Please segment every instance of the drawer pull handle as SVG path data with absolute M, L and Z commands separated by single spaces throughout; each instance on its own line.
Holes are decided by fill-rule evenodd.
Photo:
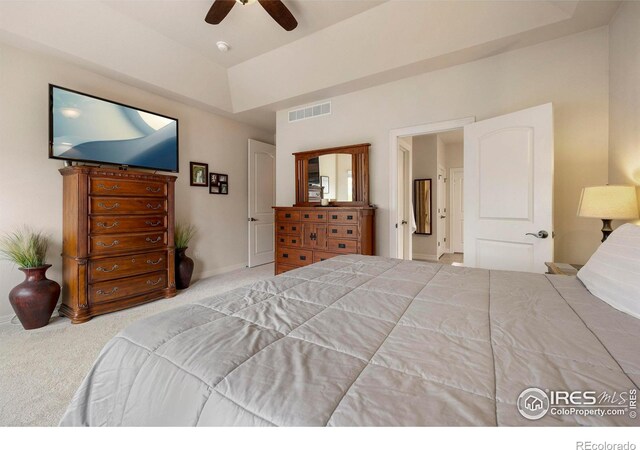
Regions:
M 309 214 L 305 214 L 304 217 L 305 218 L 309 218 Z
M 102 247 L 108 248 L 113 247 L 119 244 L 119 242 L 118 240 L 114 240 L 111 244 L 106 244 L 103 242 L 99 241 L 96 245 Z
M 342 249 L 345 249 L 346 248 L 346 244 L 344 244 L 340 243 L 339 245 L 338 243 L 338 247 Z
M 97 223 L 97 226 L 106 229 L 110 229 L 118 226 L 119 224 L 120 223 L 116 221 L 111 225 L 107 225 L 106 223 L 100 222 Z
M 284 243 L 285 241 L 284 237 L 283 239 L 282 237 L 280 240 L 281 243 Z
M 284 253 L 283 256 L 283 258 L 288 258 L 289 257 L 288 253 Z
M 159 242 L 162 238 L 160 237 L 155 238 L 157 239 L 153 239 L 149 237 L 148 236 L 145 240 L 150 243 L 154 244 Z
M 163 261 L 163 258 L 160 258 L 156 261 L 155 262 L 149 259 L 145 262 L 148 264 L 152 265 L 156 265 Z
M 158 281 L 147 280 L 146 283 L 148 285 L 154 286 L 159 284 L 162 280 L 162 277 L 161 277 L 156 280 Z
M 111 291 L 106 292 L 101 289 L 96 292 L 99 295 L 111 295 L 117 292 L 118 291 L 118 287 L 114 287 Z
M 348 215 L 347 218 L 347 220 L 353 220 L 353 216 L 352 215 Z
M 110 206 L 105 205 L 103 202 L 100 202 L 99 201 L 98 206 L 104 209 L 111 210 L 118 208 L 120 206 L 117 202 Z
M 297 229 L 297 227 L 292 227 L 292 231 L 296 231 Z
M 306 256 L 300 256 L 300 260 L 305 261 L 306 260 Z
M 323 219 L 324 216 L 322 215 L 318 215 L 318 219 Z
M 336 229 L 332 229 L 332 233 L 335 234 L 339 231 Z
M 119 185 L 116 184 L 110 187 L 105 186 L 105 185 L 101 183 L 97 185 L 97 188 L 108 191 L 111 191 L 120 189 Z
M 285 218 L 291 218 L 291 214 L 287 213 L 286 215 L 285 213 Z
M 157 193 L 161 191 L 161 189 L 163 188 L 159 187 L 155 189 L 149 186 L 147 186 L 146 189 L 146 191 L 153 193 Z
M 156 206 L 155 207 L 148 203 L 146 206 L 148 209 L 157 210 L 161 208 L 162 208 L 163 205 L 161 204 L 159 204 Z
M 297 240 L 293 239 L 292 242 L 293 244 L 297 243 Z
M 347 234 L 351 235 L 352 233 L 353 235 L 353 230 L 347 230 Z
M 338 216 L 336 215 L 332 215 L 332 219 L 335 220 L 339 219 L 338 218 Z
M 160 220 L 156 222 L 146 221 L 145 224 L 150 226 L 153 227 L 159 226 L 162 222 Z
M 97 266 L 96 271 L 100 272 L 109 273 L 114 271 L 118 269 L 120 267 L 116 264 L 114 264 L 111 269 L 109 269 L 102 267 L 98 267 Z

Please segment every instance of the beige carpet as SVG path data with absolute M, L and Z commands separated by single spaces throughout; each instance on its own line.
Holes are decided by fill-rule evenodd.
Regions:
M 0 325 L 0 426 L 56 426 L 73 395 L 105 343 L 127 325 L 138 319 L 269 277 L 273 275 L 273 263 L 255 268 L 239 270 L 199 281 L 172 299 L 164 299 L 122 311 L 97 317 L 82 325 L 71 325 L 70 320 L 57 316 L 57 310 L 48 326 L 36 330 L 25 331 L 17 321 Z

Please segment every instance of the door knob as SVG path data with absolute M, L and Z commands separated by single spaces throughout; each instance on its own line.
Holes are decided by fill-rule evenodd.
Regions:
M 402 225 L 406 225 L 408 222 L 406 220 L 402 220 Z
M 531 235 L 538 238 L 542 239 L 546 239 L 549 235 L 548 231 L 542 230 L 537 233 L 526 233 L 526 235 Z
M 442 219 L 446 218 L 446 216 L 442 215 L 439 217 Z
M 253 222 L 258 221 L 258 220 L 252 217 L 248 219 L 250 220 L 248 221 Z

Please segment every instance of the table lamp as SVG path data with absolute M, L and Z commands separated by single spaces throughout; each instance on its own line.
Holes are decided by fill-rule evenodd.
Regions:
M 578 216 L 582 217 L 597 218 L 601 219 L 603 223 L 602 232 L 603 235 L 602 242 L 604 242 L 612 231 L 611 225 L 611 221 L 615 219 L 624 220 L 637 219 L 639 215 L 636 192 L 636 186 L 607 185 L 607 186 L 584 187 L 582 193 L 578 211 Z

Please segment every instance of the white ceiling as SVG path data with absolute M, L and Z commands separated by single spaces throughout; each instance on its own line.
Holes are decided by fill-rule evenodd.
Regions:
M 213 26 L 203 22 L 211 2 L 196 0 L 56 0 L 0 0 L 0 40 L 51 54 L 132 85 L 270 130 L 275 130 L 275 111 L 471 61 L 608 24 L 619 5 L 618 1 L 567 0 L 563 1 L 527 0 L 509 1 L 353 0 L 284 0 L 299 22 L 297 30 L 286 32 L 258 5 L 235 5 L 221 25 Z M 226 40 L 233 49 L 226 55 L 215 49 L 216 40 Z
M 119 12 L 195 51 L 218 64 L 227 68 L 282 46 L 383 3 L 384 0 L 284 0 L 285 4 L 296 18 L 299 26 L 289 33 L 281 28 L 258 3 L 243 5 L 237 3 L 220 25 L 208 25 L 204 19 L 214 0 L 159 0 L 104 0 L 110 7 Z M 218 41 L 226 41 L 233 50 L 226 53 L 219 52 L 214 44 Z

